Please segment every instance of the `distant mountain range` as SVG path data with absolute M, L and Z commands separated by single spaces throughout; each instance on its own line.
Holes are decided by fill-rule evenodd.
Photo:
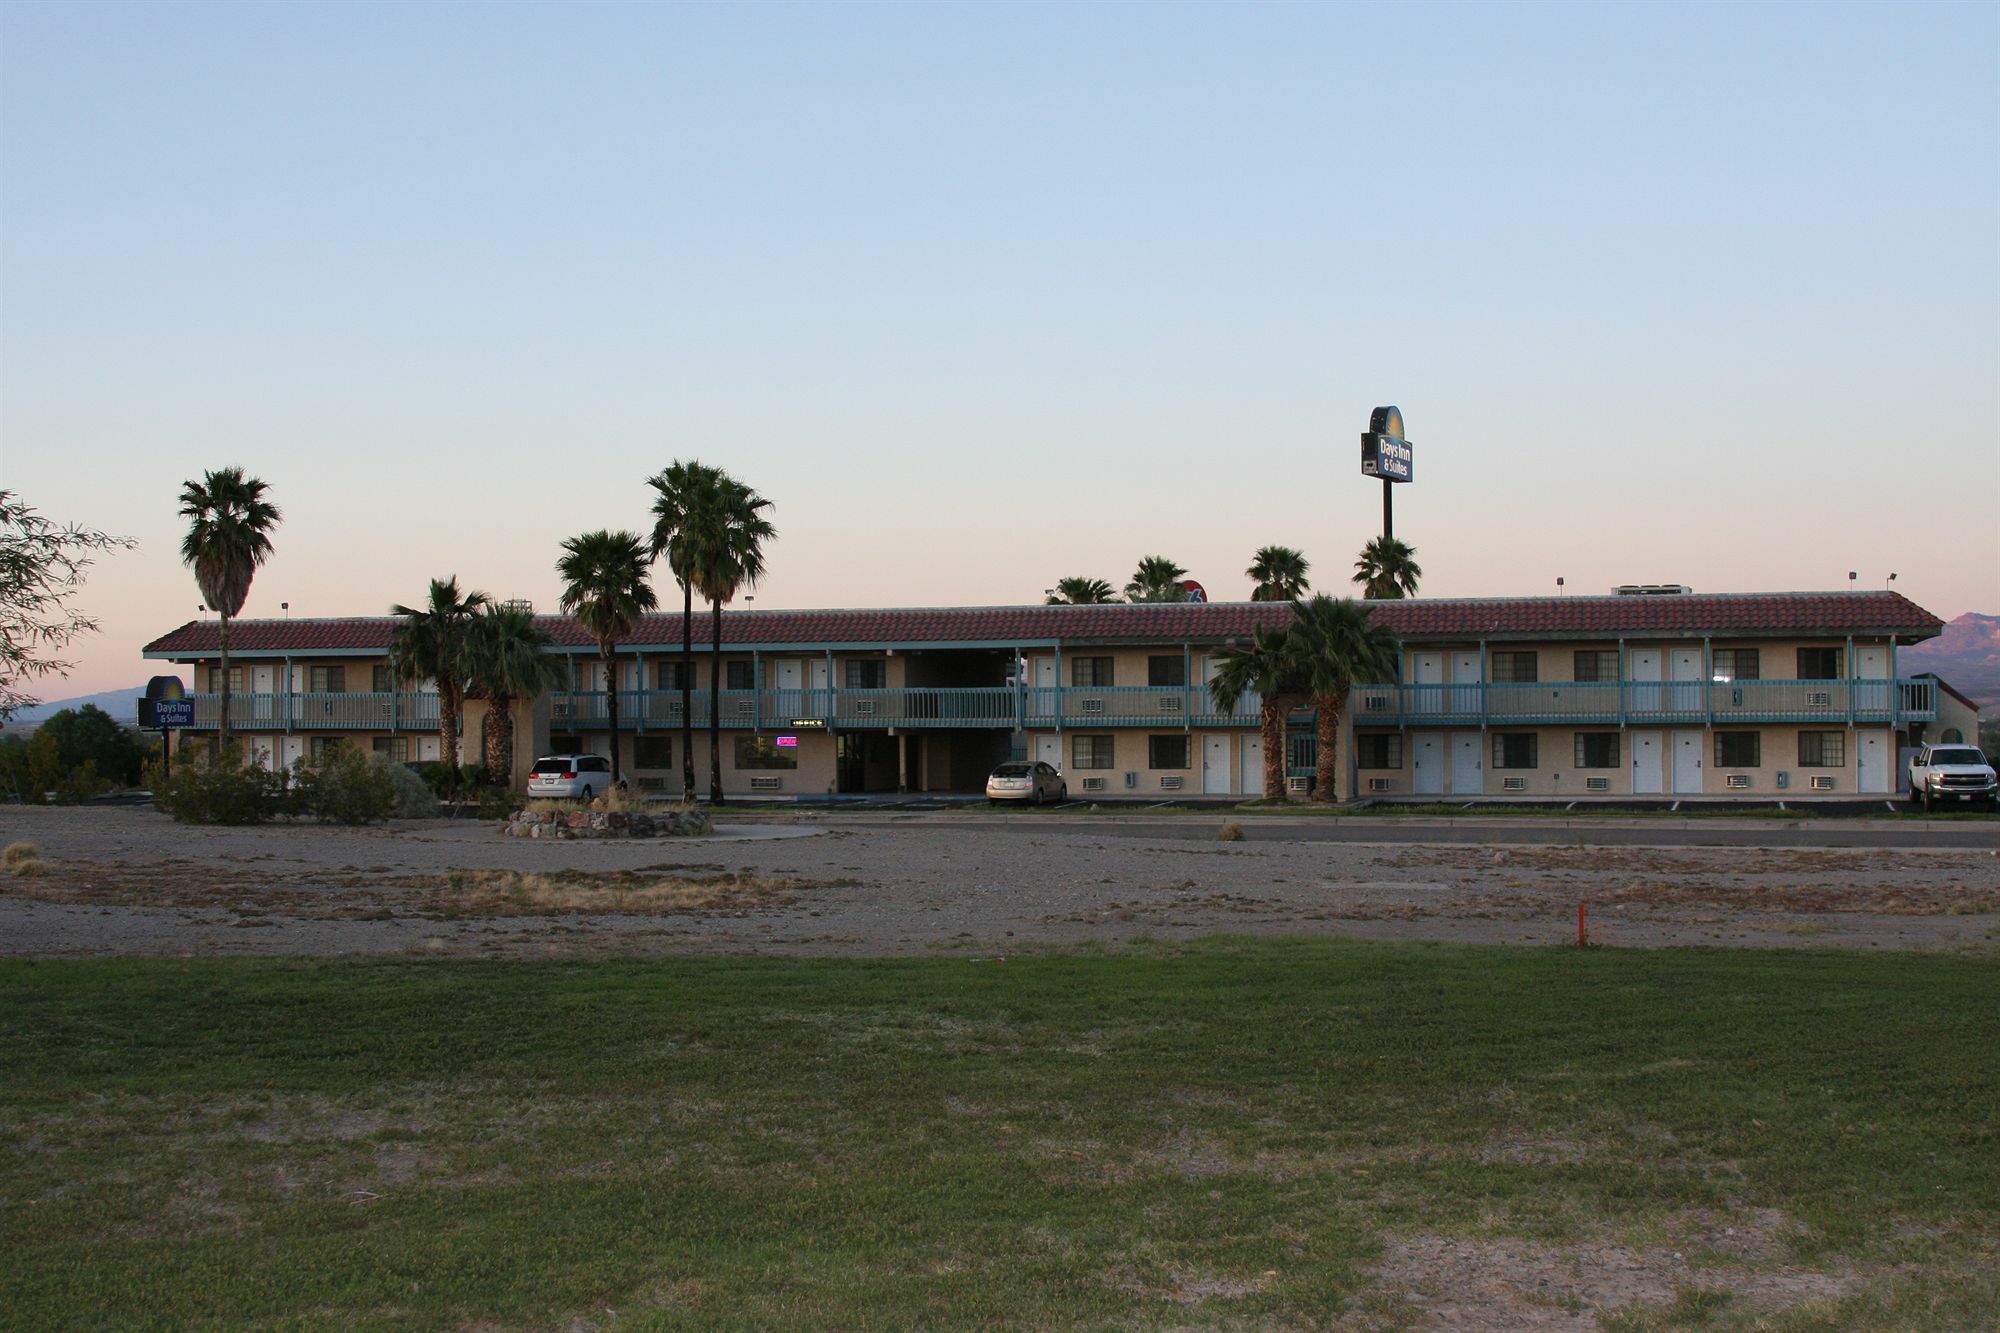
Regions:
M 2000 616 L 1967 612 L 1949 622 L 1939 636 L 1898 653 L 1898 675 L 1933 672 L 1983 708 L 2000 705 Z
M 20 710 L 13 720 L 15 725 L 35 725 L 65 709 L 79 709 L 86 705 L 94 705 L 117 721 L 136 723 L 138 698 L 145 693 L 146 685 L 142 683 L 129 688 L 47 702 Z

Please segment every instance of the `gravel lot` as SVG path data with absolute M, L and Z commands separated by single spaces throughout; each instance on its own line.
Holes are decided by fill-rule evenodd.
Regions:
M 1972 950 L 2000 942 L 2000 857 L 1991 851 L 1522 847 L 1204 840 L 1187 837 L 1103 836 L 1057 816 L 1009 827 L 925 816 L 841 817 L 761 827 L 725 811 L 716 839 L 552 842 L 503 839 L 484 821 L 406 822 L 360 829 L 303 824 L 241 829 L 179 827 L 150 809 L 0 807 L 0 843 L 30 842 L 40 851 L 41 873 L 0 873 L 0 956 L 431 953 L 524 956 L 616 950 L 886 955 L 960 949 L 984 956 L 1033 945 L 1105 944 L 1216 933 L 1288 934 L 1550 945 L 1574 941 L 1578 902 L 1589 900 L 1591 940 L 1604 945 L 1826 946 Z

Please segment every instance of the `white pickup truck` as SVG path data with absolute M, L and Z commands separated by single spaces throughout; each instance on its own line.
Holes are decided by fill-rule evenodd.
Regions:
M 1911 759 L 1909 767 L 1909 799 L 1929 809 L 1933 804 L 1951 801 L 1985 801 L 1991 808 L 2000 804 L 2000 780 L 1980 749 L 1964 744 L 1924 745 Z

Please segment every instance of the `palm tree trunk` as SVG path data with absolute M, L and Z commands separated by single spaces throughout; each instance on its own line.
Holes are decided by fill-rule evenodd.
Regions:
M 692 582 L 683 583 L 684 599 L 683 628 L 683 653 L 680 672 L 680 687 L 682 708 L 683 800 L 690 803 L 695 799 L 696 773 L 693 748 L 692 703 Z
M 1260 703 L 1260 725 L 1263 749 L 1263 797 L 1268 798 L 1285 798 L 1285 727 L 1289 706 L 1281 696 L 1265 695 Z
M 718 599 L 711 602 L 713 616 L 712 625 L 710 700 L 710 802 L 713 807 L 723 805 L 720 755 L 720 682 L 721 672 L 720 649 L 722 638 L 722 604 Z
M 490 782 L 497 786 L 511 786 L 513 727 L 511 712 L 512 699 L 502 696 L 490 696 L 485 728 L 486 765 Z
M 459 711 L 459 700 L 455 683 L 440 678 L 438 686 L 440 717 L 439 729 L 440 747 L 440 762 L 450 765 L 453 769 L 451 784 L 456 789 L 456 771 L 459 766 L 457 747 L 457 735 Z
M 230 749 L 230 720 L 229 635 L 229 614 L 220 611 L 220 669 L 221 681 L 218 742 L 221 753 L 227 753 Z
M 615 645 L 601 646 L 600 656 L 606 684 L 608 729 L 611 749 L 612 783 L 614 787 L 622 784 L 618 721 L 618 696 L 615 655 Z
M 1321 803 L 1334 803 L 1337 799 L 1339 766 L 1337 760 L 1337 748 L 1344 697 L 1340 695 L 1326 695 L 1315 700 L 1317 719 L 1317 764 L 1315 797 Z

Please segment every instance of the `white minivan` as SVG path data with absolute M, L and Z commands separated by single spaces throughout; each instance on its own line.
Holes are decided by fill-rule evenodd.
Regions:
M 612 784 L 610 759 L 606 757 L 586 754 L 549 756 L 536 759 L 528 779 L 528 792 L 531 797 L 587 800 L 608 790 Z

